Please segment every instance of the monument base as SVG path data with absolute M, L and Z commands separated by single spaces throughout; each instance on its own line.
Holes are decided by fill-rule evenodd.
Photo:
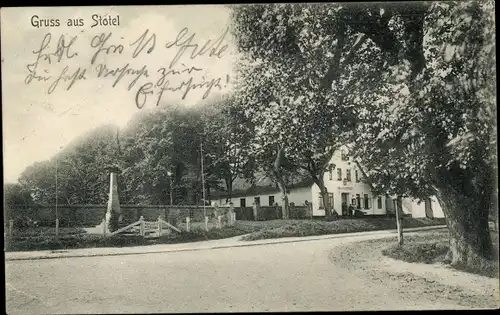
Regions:
M 108 227 L 106 222 L 104 221 L 100 224 L 94 227 L 88 228 L 82 228 L 89 234 L 97 234 L 102 235 L 103 233 L 103 229 L 104 229 L 103 225 L 106 225 L 106 234 L 110 234 L 111 232 Z

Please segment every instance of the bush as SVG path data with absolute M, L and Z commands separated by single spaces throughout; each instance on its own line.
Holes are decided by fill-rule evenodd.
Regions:
M 361 217 L 365 215 L 365 213 L 363 211 L 356 209 L 354 213 L 354 216 L 357 217 Z
M 382 250 L 382 254 L 389 257 L 411 263 L 424 263 L 428 264 L 438 262 L 450 263 L 444 260 L 449 249 L 449 236 L 447 232 L 426 233 L 422 235 L 414 235 L 405 237 L 405 242 L 404 246 L 394 245 Z M 491 233 L 494 250 L 494 259 L 490 261 L 481 261 L 481 264 L 472 269 L 468 267 L 458 266 L 452 266 L 456 269 L 491 277 L 498 277 L 498 233 Z
M 140 236 L 136 235 L 131 236 L 119 235 L 106 238 L 99 235 L 90 235 L 83 234 L 79 235 L 70 235 L 57 237 L 53 236 L 36 236 L 13 239 L 6 242 L 6 251 L 21 251 L 44 250 L 53 250 L 98 247 L 119 247 L 143 245 L 150 244 L 147 240 Z
M 269 224 L 274 221 L 262 222 L 260 228 L 255 228 L 250 234 L 242 238 L 247 241 L 274 238 L 288 237 L 307 236 L 359 232 L 392 229 L 396 229 L 396 222 L 394 218 L 380 218 L 374 219 L 367 216 L 363 218 L 335 220 L 335 216 L 332 216 L 333 221 L 326 220 L 295 220 L 287 220 L 275 221 L 280 224 Z M 405 228 L 439 225 L 444 224 L 443 220 L 417 219 L 406 218 L 402 221 Z M 259 223 L 255 222 L 254 227 Z M 239 222 L 237 224 L 245 224 Z
M 407 262 L 414 263 L 423 263 L 430 264 L 438 261 L 442 261 L 448 251 L 449 247 L 448 243 L 438 242 L 433 242 L 431 243 L 412 243 L 401 246 L 397 244 L 383 250 L 382 254 L 389 257 Z

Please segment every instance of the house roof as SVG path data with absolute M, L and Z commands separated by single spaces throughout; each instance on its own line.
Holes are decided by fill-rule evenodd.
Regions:
M 235 183 L 232 193 L 232 197 L 236 197 L 253 196 L 267 194 L 272 194 L 280 192 L 280 189 L 268 178 L 264 178 L 256 184 L 252 185 L 247 181 Z M 303 176 L 295 180 L 290 184 L 288 185 L 288 189 L 311 187 L 314 183 L 310 176 Z M 228 191 L 220 191 L 212 194 L 213 197 L 218 198 L 223 198 L 228 196 Z

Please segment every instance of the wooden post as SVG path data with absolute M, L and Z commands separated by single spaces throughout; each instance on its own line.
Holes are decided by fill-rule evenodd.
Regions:
M 205 218 L 205 230 L 208 231 L 209 230 L 208 225 L 208 223 L 209 219 L 207 215 Z
M 144 218 L 145 217 L 141 216 L 139 222 L 140 220 L 140 235 L 143 236 L 145 235 L 145 227 Z
M 232 226 L 234 225 L 234 213 L 235 215 L 234 210 L 234 206 L 232 202 L 230 202 L 229 207 L 229 225 Z
M 158 237 L 160 237 L 162 232 L 162 225 L 161 216 L 159 216 L 158 219 Z
M 222 227 L 222 216 L 219 215 L 218 218 L 218 228 L 221 229 Z
M 404 242 L 403 239 L 403 233 L 402 222 L 402 218 L 400 218 L 400 212 L 399 212 L 402 207 L 400 207 L 401 202 L 399 196 L 396 201 L 396 218 L 397 224 L 398 238 L 398 242 L 400 246 L 402 246 Z
M 59 219 L 56 219 L 56 220 L 55 224 L 56 222 L 55 232 L 56 236 L 59 236 Z
M 12 219 L 10 220 L 9 221 L 9 237 L 12 238 L 13 234 L 13 230 L 14 220 Z
M 190 230 L 190 217 L 186 217 L 186 231 L 189 232 Z
M 106 220 L 104 217 L 102 221 L 103 232 L 103 236 L 106 236 L 106 232 L 107 228 L 106 224 Z

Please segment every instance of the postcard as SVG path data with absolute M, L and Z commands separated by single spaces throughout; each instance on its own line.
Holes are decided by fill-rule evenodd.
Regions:
M 71 314 L 350 311 L 473 309 L 499 308 L 498 267 L 498 188 L 495 36 L 494 1 L 416 2 L 330 3 L 36 7 L 1 8 L 1 45 L 6 306 L 8 314 Z

